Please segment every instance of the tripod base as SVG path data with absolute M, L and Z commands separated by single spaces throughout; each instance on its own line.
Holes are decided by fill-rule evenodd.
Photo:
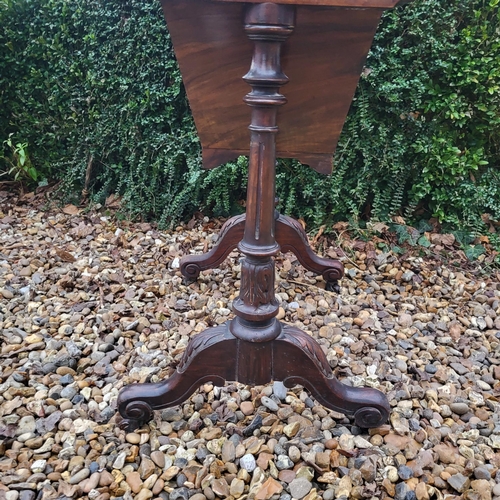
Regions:
M 339 261 L 320 257 L 315 254 L 310 246 L 307 235 L 299 222 L 288 216 L 277 214 L 275 239 L 280 246 L 282 252 L 292 252 L 297 258 L 302 266 L 308 270 L 322 276 L 326 282 L 327 289 L 333 290 L 338 280 L 342 278 L 344 271 L 343 266 Z M 243 238 L 246 214 L 230 218 L 222 227 L 217 245 L 208 253 L 201 255 L 193 255 L 184 257 L 181 261 L 180 269 L 183 276 L 189 279 L 197 279 L 201 271 L 217 267 L 235 249 Z
M 229 322 L 200 333 L 191 340 L 175 373 L 164 382 L 129 385 L 121 391 L 118 400 L 118 408 L 122 417 L 121 428 L 131 431 L 141 426 L 152 418 L 153 411 L 183 403 L 201 384 L 210 381 L 221 387 L 227 381 L 237 381 L 245 384 L 264 385 L 273 380 L 281 380 L 288 388 L 298 383 L 307 388 L 325 407 L 354 417 L 356 424 L 363 428 L 376 427 L 386 422 L 390 409 L 387 399 L 380 391 L 368 388 L 353 388 L 340 383 L 333 375 L 325 355 L 318 344 L 308 335 L 296 327 L 281 324 L 282 332 L 275 340 L 260 343 L 244 341 L 234 337 L 230 331 Z

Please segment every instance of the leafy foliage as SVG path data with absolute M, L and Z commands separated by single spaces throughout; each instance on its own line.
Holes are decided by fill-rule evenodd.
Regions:
M 94 199 L 102 200 L 112 192 L 123 194 L 123 208 L 132 216 L 155 217 L 165 222 L 180 218 L 184 214 L 197 208 L 197 179 L 199 175 L 199 145 L 160 7 L 157 2 L 80 0 L 75 2 L 26 0 L 12 3 L 2 42 L 1 66 L 2 72 L 0 106 L 7 110 L 0 128 L 28 138 L 36 167 L 47 175 L 63 180 L 66 192 L 79 193 L 82 189 L 92 192 Z
M 0 172 L 0 176 L 6 175 L 8 180 L 12 178 L 15 181 L 25 181 L 29 182 L 38 180 L 39 175 L 36 169 L 32 166 L 28 151 L 28 143 L 15 142 L 11 133 L 8 138 L 4 141 L 4 145 L 10 149 L 10 154 L 1 156 L 0 155 L 0 160 L 3 160 L 6 166 L 6 170 L 4 172 Z
M 0 105 L 0 140 L 7 139 L 12 132 L 20 144 L 29 143 L 31 164 L 40 178 L 63 179 L 64 194 L 79 197 L 82 192 L 100 202 L 113 192 L 122 195 L 122 207 L 128 216 L 139 216 L 170 224 L 201 209 L 222 216 L 240 211 L 245 188 L 247 160 L 243 158 L 207 173 L 202 171 L 199 144 L 159 3 L 155 0 L 2 0 L 0 7 Z M 417 0 L 384 14 L 337 149 L 334 174 L 326 178 L 291 160 L 280 160 L 276 184 L 282 211 L 304 218 L 315 227 L 341 219 L 387 221 L 397 214 L 408 220 L 435 217 L 442 223 L 475 234 L 486 233 L 500 217 L 500 12 L 498 0 Z

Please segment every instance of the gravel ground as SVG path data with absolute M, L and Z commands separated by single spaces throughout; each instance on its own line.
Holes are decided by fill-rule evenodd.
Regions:
M 201 219 L 166 233 L 145 224 L 128 224 L 97 214 L 84 215 L 71 205 L 60 212 L 43 212 L 33 204 L 10 203 L 6 192 L 0 194 L 0 499 L 116 499 L 211 500 L 215 498 L 248 500 L 417 499 L 500 499 L 500 287 L 496 279 L 453 270 L 435 260 L 413 256 L 401 261 L 392 253 L 354 251 L 343 258 L 347 271 L 339 293 L 325 292 L 323 281 L 302 269 L 291 254 L 277 259 L 277 295 L 282 319 L 307 331 L 320 343 L 336 376 L 348 385 L 376 387 L 388 395 L 392 409 L 388 425 L 368 431 L 356 427 L 347 417 L 321 407 L 299 386 L 287 391 L 279 381 L 259 388 L 234 383 L 221 387 L 205 384 L 181 406 L 155 413 L 155 419 L 134 433 L 126 433 L 117 427 L 116 400 L 121 387 L 130 383 L 160 381 L 173 372 L 192 336 L 231 317 L 231 304 L 239 287 L 238 255 L 234 254 L 219 269 L 204 272 L 196 283 L 186 284 L 178 272 L 179 258 L 186 253 L 206 251 L 213 245 L 220 222 Z M 332 247 L 323 247 L 326 255 L 342 254 Z

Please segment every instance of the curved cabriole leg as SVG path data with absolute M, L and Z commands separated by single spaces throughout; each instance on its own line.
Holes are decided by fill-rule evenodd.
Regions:
M 153 411 L 174 406 L 183 402 L 203 383 L 211 381 L 221 386 L 228 380 L 236 380 L 236 372 L 237 340 L 231 335 L 226 324 L 209 329 L 195 336 L 189 343 L 182 359 L 175 373 L 166 380 L 158 383 L 132 384 L 124 388 L 120 393 L 118 399 L 118 410 L 123 419 L 119 425 L 123 429 L 132 431 L 152 419 Z
M 193 280 L 197 279 L 201 271 L 215 268 L 226 259 L 230 252 L 234 250 L 243 237 L 245 222 L 245 213 L 227 220 L 222 227 L 217 244 L 207 253 L 200 255 L 191 255 L 183 257 L 180 264 L 180 270 L 183 276 L 188 279 Z
M 282 334 L 274 342 L 274 357 L 275 363 L 273 374 L 274 380 L 282 380 L 286 386 L 290 387 L 296 384 L 303 385 L 313 394 L 320 403 L 329 408 L 342 413 L 354 416 L 356 425 L 363 428 L 377 427 L 387 421 L 390 410 L 390 406 L 384 394 L 377 390 L 369 388 L 354 388 L 343 384 L 334 377 L 321 347 L 308 335 L 295 327 L 286 325 L 283 329 Z
M 323 258 L 316 255 L 311 248 L 306 234 L 299 222 L 289 217 L 280 214 L 276 222 L 276 239 L 280 246 L 282 252 L 291 252 L 295 255 L 302 266 L 308 270 L 317 274 L 322 275 L 327 284 L 328 289 L 333 290 L 337 282 L 344 274 L 344 269 L 343 264 L 336 260 Z

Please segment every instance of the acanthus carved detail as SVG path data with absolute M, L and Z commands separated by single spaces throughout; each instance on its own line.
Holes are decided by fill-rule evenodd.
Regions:
M 242 262 L 241 277 L 240 298 L 245 304 L 257 307 L 269 304 L 274 298 L 274 282 L 275 278 L 274 263 L 270 258 L 267 262 L 252 262 L 247 258 Z
M 191 339 L 177 368 L 178 372 L 183 372 L 189 365 L 192 359 L 199 355 L 200 352 L 209 347 L 223 340 L 227 337 L 227 339 L 233 339 L 226 326 L 225 326 L 218 331 L 214 332 L 213 329 L 206 332 L 202 332 Z
M 301 350 L 307 353 L 310 357 L 316 361 L 316 364 L 320 369 L 323 375 L 327 378 L 332 378 L 332 372 L 327 360 L 320 346 L 316 343 L 314 339 L 305 333 L 295 328 L 290 328 L 284 327 L 281 338 L 295 345 Z
M 235 216 L 227 220 L 223 225 L 220 232 L 219 239 L 219 240 L 222 239 L 223 235 L 226 233 L 235 226 L 236 226 L 244 222 L 246 218 L 246 214 L 240 214 L 242 215 Z

